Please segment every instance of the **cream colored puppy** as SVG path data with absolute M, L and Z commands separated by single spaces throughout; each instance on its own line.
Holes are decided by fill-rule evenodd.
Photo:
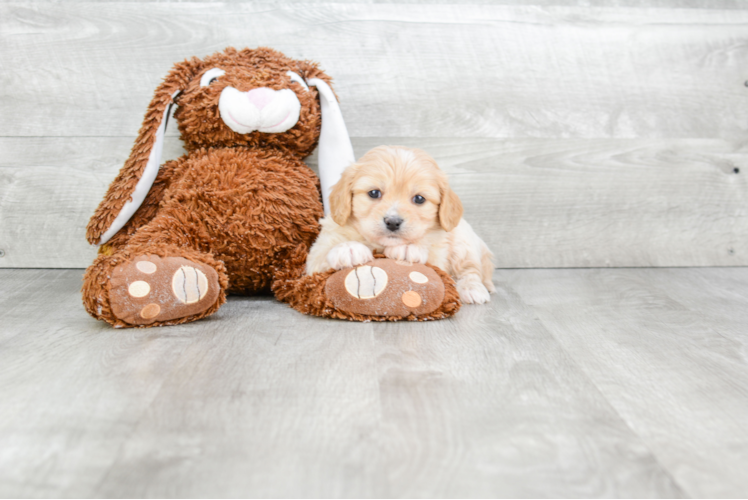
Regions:
M 466 221 L 462 219 L 463 209 L 460 199 L 450 188 L 446 176 L 431 157 L 422 150 L 399 147 L 380 146 L 371 150 L 344 171 L 340 180 L 332 189 L 330 196 L 330 215 L 321 220 L 322 229 L 308 256 L 306 267 L 307 274 L 353 267 L 372 261 L 374 250 L 384 253 L 388 258 L 415 263 L 430 263 L 449 273 L 456 281 L 462 303 L 484 303 L 490 300 L 489 293 L 496 291 L 492 283 L 493 264 L 491 252 Z

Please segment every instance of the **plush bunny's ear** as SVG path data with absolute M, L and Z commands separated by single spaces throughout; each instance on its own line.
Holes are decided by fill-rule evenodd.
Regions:
M 306 81 L 309 85 L 317 88 L 320 98 L 322 121 L 318 148 L 319 174 L 321 184 L 325 216 L 330 215 L 330 203 L 329 198 L 331 189 L 340 179 L 343 171 L 355 161 L 352 145 L 348 133 L 338 102 L 330 86 L 323 80 L 319 78 L 312 78 Z
M 163 146 L 163 141 L 169 114 L 175 98 L 189 83 L 201 68 L 202 64 L 198 59 L 194 58 L 177 64 L 158 87 L 145 115 L 144 121 L 130 155 L 88 224 L 86 237 L 91 244 L 104 244 L 121 229 L 122 229 L 144 201 L 159 171 Z

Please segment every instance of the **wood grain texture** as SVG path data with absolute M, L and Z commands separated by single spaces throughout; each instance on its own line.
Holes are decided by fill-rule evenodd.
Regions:
M 720 9 L 727 9 L 744 10 L 746 5 L 740 0 L 304 0 L 304 2 L 293 2 L 307 4 L 328 3 L 351 4 L 424 4 L 428 5 L 439 4 L 501 5 L 520 6 L 556 6 L 579 7 L 624 7 L 669 8 Z M 126 0 L 132 3 L 192 3 L 194 0 Z M 201 3 L 254 3 L 255 0 L 201 0 Z M 97 3 L 119 3 L 123 0 L 97 0 Z M 66 3 L 87 3 L 92 0 L 67 0 Z M 36 0 L 37 4 L 46 1 L 52 3 L 57 0 Z M 277 4 L 282 2 L 272 2 Z M 6 2 L 10 0 L 2 0 Z
M 107 468 L 116 457 L 123 438 L 129 434 L 159 391 L 168 370 L 192 339 L 184 336 L 117 331 L 82 314 L 80 294 L 81 271 L 37 270 L 12 273 L 5 271 L 0 276 L 0 390 L 2 401 L 0 408 L 0 496 L 87 496 L 101 479 L 101 470 Z
M 0 249 L 5 254 L 0 260 L 0 267 L 49 267 L 53 268 L 88 267 L 96 254 L 96 248 L 85 242 L 85 226 L 130 152 L 134 138 L 46 138 L 0 138 L 0 150 L 4 152 L 0 160 Z M 167 138 L 164 147 L 164 159 L 176 158 L 184 152 L 177 137 Z
M 203 56 L 228 46 L 272 46 L 294 57 L 318 60 L 335 80 L 352 136 L 439 137 L 712 138 L 741 138 L 748 130 L 743 112 L 748 106 L 747 74 L 748 10 L 500 5 L 179 3 L 0 3 L 0 32 L 2 36 L 0 91 L 0 136 L 134 136 L 157 83 L 176 62 L 193 55 Z
M 80 271 L 0 270 L 0 451 L 0 497 L 237 497 L 682 497 L 688 495 L 643 439 L 683 439 L 688 426 L 658 434 L 658 421 L 646 429 L 631 428 L 592 381 L 537 315 L 503 279 L 491 305 L 466 307 L 453 319 L 425 324 L 379 324 L 333 321 L 303 316 L 269 298 L 233 298 L 213 317 L 190 325 L 144 330 L 115 330 L 86 316 L 79 302 Z M 718 476 L 700 475 L 700 491 L 734 491 L 715 482 L 731 473 L 725 470 Z M 726 409 L 717 404 L 690 424 L 697 428 L 704 418 L 724 419 Z M 669 354 L 653 348 L 651 364 L 655 367 Z M 721 463 L 715 447 L 707 473 Z M 605 307 L 581 296 L 588 308 Z M 735 281 L 748 285 L 745 271 Z M 517 271 L 516 279 L 533 271 Z
M 385 143 L 421 147 L 430 152 L 450 176 L 452 185 L 465 204 L 466 218 L 495 252 L 497 267 L 536 267 L 748 265 L 748 159 L 744 143 L 715 140 L 620 140 L 471 139 L 353 138 L 355 152 L 359 156 L 372 147 Z M 84 239 L 85 224 L 130 150 L 132 138 L 98 138 L 0 138 L 0 147 L 6 154 L 0 161 L 0 248 L 5 251 L 0 267 L 87 267 L 96 252 Z M 167 138 L 164 159 L 183 154 L 177 137 Z M 316 156 L 312 156 L 308 164 L 316 168 Z
M 748 428 L 748 338 L 747 334 L 748 269 L 659 269 L 630 270 L 500 271 L 497 281 L 515 290 L 637 434 L 643 438 L 658 461 L 692 497 L 730 497 L 743 495 L 748 489 Z

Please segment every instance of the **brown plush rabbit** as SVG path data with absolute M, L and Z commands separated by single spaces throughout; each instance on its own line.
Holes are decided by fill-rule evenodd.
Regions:
M 302 161 L 320 143 L 319 159 L 324 199 L 344 168 L 353 161 L 352 148 L 328 77 L 313 62 L 293 60 L 269 48 L 237 50 L 230 48 L 201 60 L 195 58 L 176 64 L 155 93 L 130 156 L 88 224 L 88 242 L 100 245 L 99 256 L 84 274 L 83 301 L 89 314 L 119 327 L 176 324 L 199 319 L 215 312 L 225 300 L 226 293 L 251 293 L 269 290 L 298 310 L 315 315 L 354 319 L 433 319 L 451 316 L 460 306 L 450 278 L 438 270 L 427 269 L 440 277 L 421 292 L 431 305 L 390 315 L 371 307 L 364 299 L 347 297 L 344 287 L 333 285 L 345 277 L 330 278 L 336 273 L 306 277 L 302 275 L 307 251 L 317 236 L 323 211 L 318 178 Z M 164 134 L 172 104 L 179 106 L 174 114 L 188 154 L 159 167 Z M 394 296 L 405 290 L 401 284 L 386 292 Z

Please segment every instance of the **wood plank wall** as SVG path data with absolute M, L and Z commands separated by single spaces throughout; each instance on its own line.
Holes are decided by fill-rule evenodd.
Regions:
M 439 160 L 466 206 L 466 217 L 495 251 L 497 267 L 675 266 L 748 265 L 748 5 L 735 0 L 584 1 L 519 1 L 483 2 L 376 3 L 108 2 L 10 2 L 0 4 L 0 252 L 0 267 L 86 267 L 96 253 L 84 240 L 84 225 L 127 156 L 154 88 L 174 63 L 192 55 L 203 56 L 230 46 L 272 46 L 293 57 L 315 59 L 333 76 L 357 155 L 380 143 L 423 147 Z M 167 140 L 164 160 L 181 155 L 181 145 L 173 127 Z

